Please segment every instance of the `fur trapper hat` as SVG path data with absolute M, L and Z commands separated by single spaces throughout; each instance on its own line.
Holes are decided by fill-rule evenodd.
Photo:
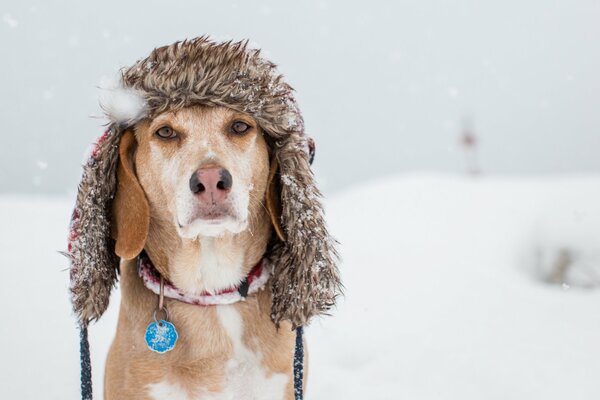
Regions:
M 112 101 L 101 101 L 101 105 L 110 121 L 108 129 L 97 143 L 84 167 L 71 224 L 68 253 L 71 263 L 71 292 L 74 309 L 82 327 L 100 317 L 107 308 L 111 289 L 116 284 L 119 259 L 115 252 L 112 224 L 114 218 L 113 203 L 118 185 L 119 142 L 124 131 L 142 119 L 151 118 L 163 112 L 177 110 L 190 105 L 221 106 L 249 114 L 258 122 L 265 134 L 278 167 L 271 176 L 279 190 L 277 204 L 266 204 L 278 208 L 279 221 L 274 221 L 275 230 L 267 256 L 273 266 L 272 287 L 273 296 L 272 319 L 277 324 L 287 319 L 294 327 L 306 325 L 313 316 L 326 313 L 334 304 L 341 291 L 334 240 L 328 234 L 318 191 L 310 167 L 313 149 L 312 141 L 304 134 L 303 120 L 293 95 L 293 90 L 278 72 L 275 65 L 261 57 L 259 50 L 249 49 L 246 42 L 215 43 L 204 36 L 155 49 L 148 57 L 121 71 L 121 82 L 111 93 Z

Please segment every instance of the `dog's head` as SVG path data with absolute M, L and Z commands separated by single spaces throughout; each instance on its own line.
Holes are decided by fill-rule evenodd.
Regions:
M 291 88 L 276 71 L 275 65 L 263 59 L 257 50 L 248 50 L 244 42 L 215 44 L 204 37 L 155 49 L 149 56 L 123 72 L 120 89 L 140 107 L 126 114 L 117 102 L 104 108 L 112 122 L 108 132 L 101 138 L 84 169 L 72 222 L 68 253 L 71 259 L 71 289 L 75 311 L 83 325 L 101 316 L 107 306 L 110 290 L 116 279 L 117 255 L 127 259 L 134 258 L 142 251 L 147 240 L 150 220 L 172 225 L 181 238 L 190 238 L 240 232 L 251 227 L 253 215 L 258 215 L 262 207 L 268 211 L 274 230 L 267 257 L 275 268 L 271 282 L 273 297 L 272 318 L 276 324 L 287 319 L 295 326 L 305 325 L 312 316 L 325 313 L 334 303 L 341 289 L 336 263 L 334 244 L 327 231 L 317 189 L 310 169 L 311 149 Z
M 149 219 L 162 226 L 168 226 L 183 239 L 190 239 L 239 233 L 253 228 L 250 224 L 257 224 L 268 210 L 272 221 L 279 225 L 278 211 L 264 198 L 278 195 L 266 193 L 270 167 L 270 151 L 260 126 L 250 115 L 221 107 L 190 106 L 177 111 L 165 112 L 152 119 L 144 119 L 123 134 L 119 145 L 118 188 L 113 206 L 113 234 L 116 240 L 116 253 L 123 258 L 130 259 L 136 257 L 144 247 L 148 233 Z

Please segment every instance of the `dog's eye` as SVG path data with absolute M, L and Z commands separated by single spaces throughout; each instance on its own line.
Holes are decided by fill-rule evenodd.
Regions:
M 250 130 L 251 126 L 246 123 L 242 121 L 236 121 L 231 125 L 231 129 L 232 133 L 240 135 L 244 134 Z
M 169 127 L 166 126 L 161 128 L 156 131 L 156 135 L 164 139 L 172 139 L 176 137 L 177 136 L 173 129 Z

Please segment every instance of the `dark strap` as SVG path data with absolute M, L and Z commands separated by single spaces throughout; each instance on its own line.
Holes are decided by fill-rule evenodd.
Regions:
M 80 352 L 81 374 L 81 394 L 82 400 L 92 400 L 93 396 L 92 387 L 91 364 L 89 347 L 88 334 L 87 326 L 80 326 Z
M 303 371 L 304 357 L 303 334 L 303 327 L 296 327 L 296 340 L 295 347 L 293 364 L 294 384 L 294 400 L 303 400 Z
M 90 354 L 88 336 L 88 331 L 86 326 L 80 327 L 80 351 L 81 373 L 81 394 L 82 400 L 93 400 Z M 303 334 L 303 326 L 296 328 L 296 338 L 293 363 L 294 385 L 294 400 L 303 400 L 303 371 L 304 357 Z
M 248 295 L 249 288 L 249 284 L 248 277 L 246 277 L 243 282 L 242 282 L 238 288 L 238 291 L 241 296 L 245 299 Z

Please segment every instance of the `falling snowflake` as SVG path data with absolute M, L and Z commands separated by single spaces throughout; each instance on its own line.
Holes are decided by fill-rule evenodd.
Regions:
M 6 13 L 8 14 L 4 14 L 3 19 L 4 22 L 11 28 L 15 28 L 19 25 L 19 21 L 10 14 Z

